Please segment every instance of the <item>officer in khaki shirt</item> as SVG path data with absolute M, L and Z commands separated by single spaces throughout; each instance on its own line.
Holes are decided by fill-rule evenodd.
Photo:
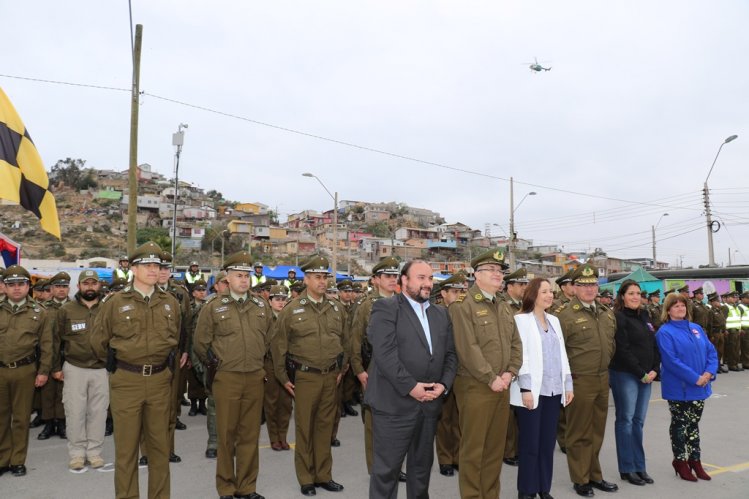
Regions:
M 52 327 L 46 312 L 40 305 L 28 296 L 30 288 L 30 275 L 22 266 L 12 265 L 3 272 L 2 277 L 7 296 L 0 303 L 0 475 L 10 471 L 14 476 L 26 475 L 25 459 L 27 455 L 29 432 L 29 421 L 34 393 L 34 386 L 41 387 L 47 382 L 54 354 Z
M 444 476 L 454 476 L 458 469 L 460 437 L 459 415 L 454 390 L 450 390 L 444 397 L 443 407 L 436 431 L 436 451 L 440 473 Z M 466 277 L 461 271 L 440 282 L 437 292 L 442 300 L 442 306 L 449 307 L 467 292 Z
M 336 407 L 336 389 L 341 377 L 341 368 L 345 363 L 344 344 L 345 314 L 339 305 L 325 298 L 329 262 L 325 257 L 314 256 L 301 266 L 307 288 L 299 297 L 293 300 L 281 311 L 275 324 L 272 336 L 272 353 L 276 377 L 295 398 L 295 467 L 302 494 L 306 496 L 316 495 L 316 486 L 332 492 L 342 491 L 344 486 L 332 480 L 332 462 L 331 443 Z
M 195 332 L 194 352 L 204 364 L 214 355 L 220 363 L 211 388 L 215 402 L 218 442 L 217 448 L 216 487 L 221 498 L 264 499 L 255 491 L 259 467 L 258 445 L 263 405 L 264 383 L 264 358 L 268 347 L 272 323 L 272 313 L 265 301 L 249 294 L 252 263 L 250 254 L 244 250 L 228 257 L 224 265 L 230 293 L 211 300 L 201 308 Z
M 397 287 L 397 281 L 400 271 L 398 260 L 392 257 L 385 257 L 372 267 L 372 291 L 363 298 L 357 302 L 350 330 L 349 352 L 351 369 L 361 384 L 362 392 L 366 391 L 368 379 L 367 371 L 371 358 L 372 348 L 367 338 L 367 329 L 373 304 L 379 299 L 393 296 Z M 362 418 L 364 423 L 365 451 L 365 457 L 368 473 L 371 473 L 373 461 L 373 433 L 371 409 L 362 402 Z M 400 473 L 399 481 L 406 482 L 406 477 L 405 473 Z
M 138 474 L 138 451 L 141 435 L 145 435 L 145 447 L 148 453 L 148 499 L 170 498 L 169 441 L 169 425 L 172 376 L 178 364 L 176 353 L 181 323 L 180 305 L 174 297 L 156 286 L 161 260 L 161 249 L 154 242 L 148 242 L 135 249 L 129 258 L 134 277 L 132 283 L 119 292 L 108 296 L 101 305 L 95 321 L 91 341 L 95 355 L 102 361 L 108 360 L 108 370 L 115 371 L 109 376 L 111 410 L 116 430 L 114 434 L 115 452 L 115 494 L 117 499 L 134 498 L 139 497 Z
M 708 321 L 710 329 L 707 333 L 710 340 L 716 349 L 718 355 L 720 372 L 725 373 L 729 372 L 728 366 L 724 362 L 724 346 L 726 331 L 726 318 L 723 312 L 720 297 L 717 292 L 712 292 L 708 297 L 710 320 Z
M 614 354 L 616 322 L 613 311 L 596 305 L 595 301 L 598 291 L 598 270 L 590 264 L 583 264 L 572 275 L 577 295 L 556 314 L 561 324 L 574 385 L 575 402 L 565 408 L 567 457 L 570 476 L 577 494 L 587 497 L 594 496 L 593 488 L 608 492 L 618 491 L 618 486 L 603 479 L 599 458 L 599 454 L 603 441 L 607 417 L 609 392 L 608 367 Z
M 459 365 L 454 387 L 459 413 L 461 436 L 459 463 L 459 487 L 462 498 L 497 499 L 500 493 L 499 479 L 504 451 L 510 407 L 510 383 L 515 379 L 522 364 L 522 345 L 511 308 L 495 296 L 503 283 L 504 257 L 502 251 L 490 251 L 474 258 L 471 262 L 476 280 L 464 299 L 454 302 L 448 310 L 453 323 L 455 343 Z
M 264 366 L 267 380 L 265 384 L 264 409 L 266 420 L 266 425 L 271 446 L 274 451 L 290 450 L 287 440 L 287 436 L 292 410 L 292 400 L 291 396 L 278 381 L 275 376 L 272 354 L 269 350 L 265 357 Z M 277 320 L 278 315 L 286 305 L 288 300 L 288 291 L 286 287 L 281 285 L 273 285 L 270 291 L 269 302 L 273 315 L 273 321 Z
M 109 396 L 108 376 L 104 362 L 95 356 L 91 347 L 90 337 L 99 306 L 101 283 L 95 270 L 84 270 L 78 277 L 78 291 L 73 299 L 59 309 L 55 329 L 55 344 L 62 343 L 65 355 L 64 360 L 60 354 L 55 356 L 52 376 L 63 382 L 63 400 L 65 407 L 69 460 L 69 468 L 73 470 L 82 470 L 87 460 L 93 468 L 100 468 L 105 465 L 101 453 L 104 442 Z

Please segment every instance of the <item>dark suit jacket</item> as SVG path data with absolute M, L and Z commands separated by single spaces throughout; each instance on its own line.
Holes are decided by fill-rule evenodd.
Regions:
M 364 401 L 375 409 L 389 414 L 404 415 L 421 410 L 427 415 L 438 416 L 442 406 L 442 397 L 427 403 L 420 403 L 409 395 L 418 382 L 438 382 L 450 390 L 457 370 L 457 358 L 454 345 L 452 325 L 446 308 L 432 305 L 427 310 L 427 318 L 430 328 L 433 353 L 430 353 L 424 330 L 408 300 L 401 294 L 376 301 L 373 306 L 366 335 L 373 347 L 372 363 L 369 368 L 369 379 Z

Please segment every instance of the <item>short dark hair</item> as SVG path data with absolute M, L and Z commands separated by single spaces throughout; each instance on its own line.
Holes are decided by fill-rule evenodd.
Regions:
M 626 279 L 620 286 L 617 292 L 614 305 L 614 310 L 619 311 L 623 310 L 625 307 L 623 298 L 627 291 L 630 287 L 635 286 L 639 289 L 641 289 L 640 285 L 635 281 L 631 279 Z
M 537 277 L 530 281 L 524 292 L 520 312 L 525 313 L 531 312 L 534 310 L 537 297 L 542 283 L 549 281 L 543 278 Z
M 398 278 L 398 285 L 401 285 L 401 279 L 404 275 L 408 277 L 408 273 L 410 269 L 414 263 L 424 263 L 429 265 L 427 261 L 421 258 L 415 258 L 405 263 L 401 270 L 400 274 Z

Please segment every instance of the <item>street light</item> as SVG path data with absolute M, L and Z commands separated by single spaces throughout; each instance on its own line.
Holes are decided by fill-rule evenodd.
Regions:
M 333 200 L 334 204 L 333 219 L 333 224 L 334 228 L 333 233 L 333 242 L 332 271 L 334 279 L 337 279 L 337 275 L 338 231 L 338 193 L 332 194 L 318 176 L 308 172 L 301 174 L 306 177 L 315 178 L 325 190 Z
M 176 245 L 177 229 L 176 225 L 178 194 L 178 171 L 181 152 L 184 141 L 184 133 L 183 129 L 189 128 L 187 124 L 180 123 L 178 127 L 178 131 L 174 133 L 172 138 L 173 146 L 176 146 L 175 159 L 175 177 L 173 205 L 172 236 L 171 252 L 172 254 L 172 270 L 174 271 L 176 263 Z
M 651 226 L 652 234 L 652 254 L 653 258 L 652 263 L 652 268 L 656 268 L 657 263 L 656 256 L 656 239 L 655 230 L 659 225 L 663 218 L 670 215 L 667 213 L 663 213 L 660 217 L 655 225 Z
M 719 148 L 704 183 L 703 192 L 705 206 L 707 234 L 708 238 L 709 267 L 714 267 L 716 266 L 714 257 L 713 232 L 717 232 L 720 227 L 719 223 L 717 229 L 713 230 L 713 223 L 710 205 L 708 184 L 707 183 L 710 176 L 716 163 L 723 146 L 735 140 L 739 136 L 734 134 L 726 138 Z
M 514 252 L 516 236 L 515 227 L 515 212 L 528 196 L 532 196 L 537 194 L 536 192 L 532 191 L 526 194 L 516 206 L 514 203 L 514 182 L 513 177 L 510 177 L 510 213 L 509 236 L 510 240 L 508 245 L 510 262 L 509 263 L 511 269 L 515 270 L 515 261 Z

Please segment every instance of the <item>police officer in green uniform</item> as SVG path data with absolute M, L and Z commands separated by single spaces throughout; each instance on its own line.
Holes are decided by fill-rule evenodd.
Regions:
M 290 296 L 291 299 L 295 299 L 297 297 L 302 293 L 305 288 L 304 280 L 297 280 L 289 286 Z
M 353 408 L 354 400 L 354 393 L 358 385 L 358 381 L 349 364 L 346 367 L 340 389 L 342 404 L 342 416 L 357 416 L 360 414 Z M 349 336 L 346 340 L 350 342 L 350 327 L 355 309 L 356 293 L 354 287 L 354 283 L 349 279 L 345 279 L 337 284 L 339 299 L 346 311 L 347 315 L 347 326 L 346 331 Z
M 197 261 L 192 261 L 184 275 L 185 277 L 184 282 L 188 291 L 192 294 L 195 284 L 200 280 L 204 280 L 203 274 L 199 271 L 199 265 Z
M 553 301 L 551 309 L 557 309 L 562 305 L 568 303 L 575 295 L 575 288 L 572 282 L 571 277 L 576 268 L 572 268 L 555 280 L 556 283 L 559 287 L 561 292 L 558 298 Z
M 741 325 L 740 338 L 741 364 L 744 369 L 749 368 L 749 291 L 744 291 L 739 298 L 737 305 L 741 312 Z
M 272 354 L 269 348 L 265 356 L 264 365 L 266 378 L 264 404 L 264 412 L 266 419 L 266 426 L 271 444 L 271 448 L 275 451 L 281 451 L 290 449 L 287 439 L 288 430 L 292 411 L 292 400 L 291 396 L 278 381 L 275 376 Z M 275 285 L 271 287 L 269 304 L 273 315 L 274 322 L 287 303 L 288 297 L 288 291 L 285 286 Z
M 198 414 L 207 415 L 206 403 L 207 395 L 202 376 L 199 376 L 193 364 L 188 361 L 186 372 L 187 387 L 190 406 L 188 416 L 195 416 Z M 207 294 L 207 283 L 201 278 L 194 282 L 191 294 L 192 298 L 190 306 L 191 326 L 188 334 L 187 343 L 187 350 L 188 354 L 192 351 L 195 327 L 199 311 L 206 300 Z M 195 355 L 188 355 L 191 360 Z
M 400 270 L 398 260 L 392 257 L 383 257 L 372 269 L 372 291 L 363 298 L 357 302 L 351 325 L 349 349 L 351 368 L 361 384 L 362 392 L 366 391 L 368 376 L 367 370 L 371 360 L 372 349 L 366 335 L 373 303 L 381 298 L 386 298 L 394 295 Z M 365 457 L 368 473 L 371 473 L 373 460 L 372 421 L 371 409 L 362 403 L 362 417 L 364 422 L 365 452 Z M 405 482 L 405 473 L 398 478 Z
M 61 438 L 66 438 L 65 412 L 62 400 L 64 382 L 51 377 L 41 390 L 41 400 L 42 418 L 45 422 L 45 426 L 38 436 L 38 440 L 45 440 L 56 434 Z M 49 319 L 52 323 L 53 332 L 56 327 L 57 317 L 57 312 L 62 306 L 70 301 L 69 294 L 70 275 L 66 272 L 59 272 L 48 281 L 52 287 L 52 298 L 43 304 L 48 312 Z M 60 345 L 55 345 L 56 350 L 60 350 Z
M 502 251 L 490 251 L 474 258 L 471 263 L 476 281 L 463 300 L 459 299 L 448 308 L 453 324 L 456 349 L 460 363 L 454 385 L 454 389 L 459 411 L 461 438 L 459 462 L 459 488 L 462 498 L 498 498 L 500 494 L 500 477 L 510 409 L 510 384 L 516 377 L 522 363 L 522 345 L 511 307 L 496 296 L 503 282 L 503 271 L 507 268 Z
M 275 324 L 272 339 L 272 352 L 276 377 L 295 399 L 295 433 L 296 437 L 295 460 L 296 475 L 304 496 L 316 495 L 316 486 L 334 492 L 342 491 L 344 487 L 332 479 L 332 455 L 330 445 L 336 408 L 336 389 L 341 377 L 341 368 L 347 361 L 344 349 L 345 313 L 337 303 L 324 299 L 329 263 L 325 257 L 314 256 L 302 265 L 306 289 L 299 297 L 291 301 L 281 312 Z
M 113 279 L 119 279 L 123 280 L 127 283 L 131 282 L 133 278 L 133 272 L 130 268 L 130 263 L 128 258 L 125 254 L 119 258 L 118 267 L 114 270 L 113 275 Z
M 720 298 L 717 292 L 712 292 L 708 297 L 710 318 L 708 322 L 710 328 L 707 333 L 710 340 L 716 348 L 720 366 L 720 372 L 725 373 L 729 372 L 728 366 L 724 361 L 724 346 L 726 331 L 726 318 L 724 314 Z
M 599 293 L 598 299 L 598 303 L 610 309 L 612 308 L 613 295 L 610 290 L 604 290 Z
M 26 268 L 13 264 L 2 272 L 2 280 L 6 294 L 0 301 L 0 395 L 0 475 L 9 472 L 15 476 L 24 476 L 27 472 L 25 465 L 27 455 L 29 434 L 29 416 L 31 412 L 35 387 L 41 387 L 47 382 L 55 352 L 53 344 L 52 322 L 43 308 L 29 296 L 30 276 Z
M 216 470 L 216 487 L 221 498 L 264 499 L 255 491 L 259 467 L 258 445 L 263 405 L 264 381 L 265 377 L 264 360 L 268 348 L 273 318 L 265 301 L 249 294 L 251 274 L 251 255 L 245 251 L 240 251 L 227 258 L 224 265 L 229 286 L 229 293 L 209 302 L 201 309 L 196 329 L 194 349 L 195 353 L 204 364 L 213 356 L 218 360 L 218 366 L 211 390 L 215 401 L 218 436 L 218 456 Z
M 578 495 L 589 497 L 594 495 L 593 488 L 608 492 L 618 491 L 618 486 L 603 479 L 599 458 L 604 436 L 607 416 L 609 391 L 608 367 L 615 350 L 614 336 L 616 328 L 616 321 L 613 311 L 597 306 L 594 301 L 598 291 L 598 270 L 590 264 L 585 264 L 577 268 L 572 277 L 576 290 L 576 296 L 557 313 L 563 332 L 573 380 L 575 401 L 565 409 L 567 427 L 565 437 L 570 478 Z
M 740 372 L 745 368 L 740 364 L 741 354 L 741 340 L 742 310 L 737 306 L 738 296 L 738 292 L 730 291 L 722 295 L 724 299 L 724 315 L 726 318 L 726 329 L 727 333 L 726 338 L 725 353 L 726 361 L 730 371 Z
M 522 267 L 504 277 L 505 286 L 505 291 L 503 294 L 504 299 L 510 306 L 514 313 L 518 313 L 521 309 L 523 294 L 528 285 L 529 281 L 526 269 Z M 517 466 L 519 462 L 518 457 L 518 428 L 514 409 L 511 407 L 508 420 L 508 427 L 503 462 L 508 465 Z
M 459 467 L 460 430 L 458 409 L 454 394 L 454 390 L 450 390 L 444 398 L 441 416 L 437 424 L 436 437 L 436 451 L 440 473 L 445 476 L 453 476 Z M 440 282 L 437 292 L 441 298 L 442 305 L 448 308 L 467 291 L 466 277 L 461 271 Z
M 260 284 L 267 282 L 267 277 L 263 273 L 263 263 L 258 261 L 253 265 L 254 273 L 251 277 L 251 288 L 255 288 Z
M 708 306 L 703 302 L 704 296 L 703 288 L 700 286 L 692 292 L 691 302 L 692 306 L 692 316 L 691 321 L 701 326 L 704 332 L 710 330 L 709 324 L 710 316 Z
M 651 321 L 656 331 L 662 323 L 662 307 L 660 301 L 661 289 L 656 290 L 648 293 L 648 301 L 649 299 L 648 311 Z
M 352 300 L 353 284 L 351 280 L 345 279 L 336 284 L 334 280 L 330 279 L 328 285 L 328 289 L 326 293 L 327 298 L 334 301 L 341 307 L 345 314 L 344 331 L 344 348 L 346 352 L 350 352 L 350 320 L 349 316 L 352 309 Z M 351 378 L 353 383 L 357 383 L 356 379 L 351 372 L 349 361 L 343 366 L 342 373 L 342 378 L 336 391 L 336 406 L 338 409 L 335 414 L 335 418 L 331 442 L 331 446 L 336 447 L 341 445 L 337 436 L 341 417 L 345 417 L 348 415 L 357 416 L 358 412 L 354 410 L 352 406 L 344 402 L 344 390 L 344 386 L 347 382 L 347 378 Z M 335 295 L 330 293 L 335 290 Z
M 138 474 L 138 450 L 141 434 L 145 435 L 145 446 L 148 452 L 148 498 L 157 499 L 170 498 L 169 441 L 169 427 L 172 372 L 178 368 L 176 354 L 181 326 L 180 305 L 174 297 L 157 286 L 162 251 L 154 242 L 148 242 L 135 249 L 129 259 L 133 273 L 133 282 L 121 291 L 111 295 L 102 303 L 94 324 L 91 343 L 95 355 L 102 361 L 107 361 L 107 368 L 110 372 L 110 405 L 116 430 L 114 434 L 115 452 L 115 495 L 117 499 L 139 497 Z
M 290 289 L 294 283 L 295 283 L 299 281 L 296 277 L 296 270 L 292 268 L 288 270 L 287 274 L 287 278 L 283 282 L 283 286 L 284 286 L 288 289 Z

